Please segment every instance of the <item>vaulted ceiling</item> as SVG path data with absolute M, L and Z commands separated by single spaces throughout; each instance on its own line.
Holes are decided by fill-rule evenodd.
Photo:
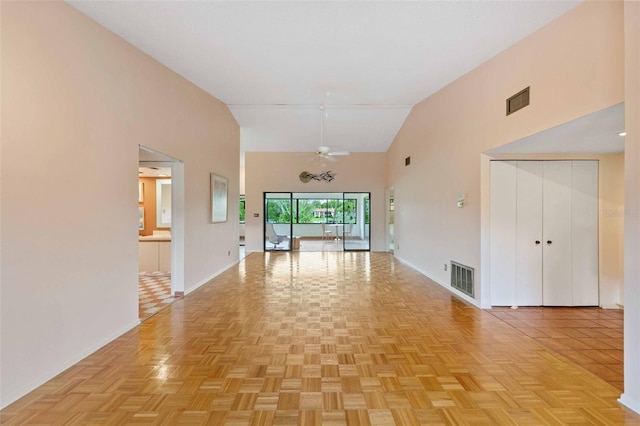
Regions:
M 323 144 L 341 150 L 368 152 L 386 151 L 413 105 L 427 97 L 575 6 L 579 1 L 526 1 L 69 1 L 70 4 L 228 105 L 241 126 L 241 151 L 313 151 L 321 142 L 320 106 L 325 105 Z

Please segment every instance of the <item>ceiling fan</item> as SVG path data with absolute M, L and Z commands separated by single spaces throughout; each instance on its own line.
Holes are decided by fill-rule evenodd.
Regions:
M 324 105 L 320 107 L 320 117 L 321 121 L 320 140 L 321 145 L 316 148 L 315 153 L 320 158 L 333 162 L 338 160 L 334 157 L 341 156 L 345 156 L 350 155 L 349 151 L 332 151 L 330 147 L 324 145 L 324 120 L 325 116 L 324 109 Z
M 329 161 L 338 161 L 333 157 L 342 156 L 346 156 L 351 154 L 347 151 L 333 151 L 327 146 L 319 146 L 315 152 L 318 156 Z

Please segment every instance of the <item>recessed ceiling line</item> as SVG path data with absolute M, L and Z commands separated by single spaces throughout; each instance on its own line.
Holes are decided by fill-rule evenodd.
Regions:
M 282 109 L 292 108 L 317 109 L 318 107 L 323 106 L 328 109 L 400 109 L 413 108 L 414 105 L 394 104 L 341 104 L 337 105 L 331 104 L 260 104 L 225 104 L 229 107 L 234 108 L 284 108 Z

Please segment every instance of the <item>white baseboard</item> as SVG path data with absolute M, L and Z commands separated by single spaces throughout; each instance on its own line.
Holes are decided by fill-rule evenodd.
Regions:
M 224 272 L 229 269 L 236 265 L 240 262 L 240 260 L 236 260 L 238 261 L 233 262 L 225 267 L 202 280 L 195 285 L 189 289 L 185 291 L 185 296 L 189 294 L 210 281 Z
M 3 409 L 61 373 L 79 362 L 85 358 L 132 329 L 140 325 L 140 320 L 138 319 L 130 324 L 113 333 L 99 342 L 83 350 L 58 366 L 48 372 L 42 374 L 41 378 L 32 381 L 11 392 L 7 395 L 6 393 L 2 395 L 2 400 L 0 400 L 0 409 Z
M 624 392 L 618 400 L 619 403 L 639 414 L 640 414 L 640 401 L 627 397 L 625 393 L 624 395 Z
M 622 305 L 615 303 L 617 304 L 611 304 L 603 305 L 602 304 L 601 309 L 606 309 L 619 310 L 623 309 L 623 307 Z
M 435 282 L 456 296 L 473 305 L 478 308 L 480 308 L 479 302 L 463 293 L 456 290 L 450 286 L 450 285 L 439 280 L 420 268 L 407 261 L 399 256 L 395 256 L 396 259 L 402 263 L 421 273 L 423 275 Z

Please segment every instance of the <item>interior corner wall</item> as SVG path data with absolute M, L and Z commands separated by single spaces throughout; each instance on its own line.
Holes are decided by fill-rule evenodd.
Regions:
M 619 401 L 640 414 L 640 333 L 640 253 L 640 2 L 626 1 L 624 7 L 625 49 L 625 130 L 627 134 L 625 138 L 625 198 L 624 251 L 625 255 L 624 268 L 625 283 L 624 288 L 625 313 L 624 318 L 624 392 Z
M 263 193 L 268 192 L 371 192 L 371 228 L 370 241 L 371 251 L 386 251 L 385 242 L 386 237 L 385 212 L 385 153 L 352 153 L 335 162 L 323 164 L 312 157 L 313 153 L 246 152 L 245 156 L 246 204 L 245 239 L 245 247 L 248 252 L 264 251 L 264 218 Z M 329 183 L 319 181 L 301 182 L 299 176 L 302 171 L 317 173 L 329 170 L 335 172 L 335 179 Z M 253 216 L 259 213 L 259 217 Z
M 481 214 L 483 189 L 481 175 L 483 152 L 624 101 L 624 59 L 623 2 L 584 2 L 415 106 L 398 133 L 387 154 L 387 186 L 394 186 L 396 255 L 445 287 L 449 287 L 449 277 L 443 266 L 452 260 L 473 267 L 481 285 L 476 284 L 475 304 L 485 307 L 490 300 L 482 300 L 488 286 L 482 266 L 482 236 L 487 234 Z M 505 99 L 527 87 L 531 88 L 530 106 L 505 117 Z M 465 206 L 461 209 L 456 206 L 458 194 L 465 194 Z M 404 158 L 411 155 L 411 166 L 404 167 Z
M 5 406 L 138 324 L 138 147 L 139 143 L 184 161 L 185 176 L 185 291 L 193 288 L 238 261 L 238 222 L 233 220 L 223 224 L 210 224 L 210 171 L 228 177 L 230 198 L 237 197 L 239 182 L 239 129 L 228 107 L 63 2 L 2 2 L 1 29 L 1 96 L 2 118 L 1 198 L 0 363 L 0 408 Z M 229 203 L 229 217 L 238 217 L 237 203 Z

